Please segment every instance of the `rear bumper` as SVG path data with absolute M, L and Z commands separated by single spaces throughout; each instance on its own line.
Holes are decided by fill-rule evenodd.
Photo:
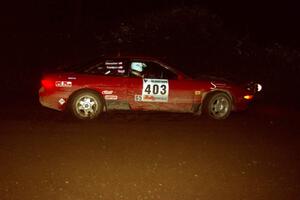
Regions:
M 65 110 L 67 106 L 67 101 L 70 94 L 66 94 L 66 92 L 64 91 L 46 91 L 42 86 L 39 91 L 39 101 L 42 106 L 56 110 L 61 111 Z

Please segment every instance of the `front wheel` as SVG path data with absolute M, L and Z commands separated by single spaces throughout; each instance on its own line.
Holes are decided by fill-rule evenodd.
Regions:
M 210 96 L 208 96 L 208 98 L 205 102 L 204 108 L 205 112 L 210 118 L 215 119 L 222 120 L 220 119 L 225 119 L 230 115 L 232 108 L 232 103 L 231 98 L 225 93 L 220 92 L 213 94 Z
M 74 116 L 80 119 L 87 120 L 94 119 L 99 116 L 99 115 L 103 110 L 103 104 L 101 100 L 99 95 L 95 92 L 86 90 L 84 90 L 76 93 L 72 99 L 71 98 L 70 109 L 71 111 Z

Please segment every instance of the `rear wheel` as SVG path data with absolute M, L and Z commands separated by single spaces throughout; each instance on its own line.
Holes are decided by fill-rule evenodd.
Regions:
M 87 90 L 83 90 L 83 91 L 78 92 L 72 97 L 70 105 L 70 109 L 73 115 L 78 118 L 81 119 L 85 120 L 94 119 L 99 116 L 99 115 L 103 110 L 103 104 L 99 95 L 95 92 Z
M 218 119 L 218 120 L 222 119 L 226 119 L 230 114 L 232 109 L 232 101 L 230 97 L 225 93 L 221 92 L 217 92 L 207 97 L 204 107 L 205 112 L 210 118 L 214 119 Z

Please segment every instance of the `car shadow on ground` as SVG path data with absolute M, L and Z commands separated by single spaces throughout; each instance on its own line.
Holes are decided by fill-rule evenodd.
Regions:
M 228 119 L 224 120 L 213 120 L 203 115 L 197 116 L 190 113 L 174 113 L 164 112 L 120 111 L 110 111 L 106 113 L 102 113 L 97 119 L 89 121 L 84 121 L 76 119 L 72 116 L 65 112 L 61 112 L 43 107 L 37 102 L 26 101 L 5 104 L 6 106 L 0 110 L 0 121 L 4 122 L 7 121 L 30 121 L 34 123 L 39 122 L 46 122 L 80 124 L 100 124 L 128 123 L 139 124 L 147 122 L 150 123 L 193 123 L 217 124 L 221 125 L 250 122 L 254 124 L 259 121 L 264 121 L 267 123 L 296 123 L 299 110 L 295 109 L 284 104 L 274 103 L 261 99 L 249 106 L 248 110 L 241 112 L 232 112 Z

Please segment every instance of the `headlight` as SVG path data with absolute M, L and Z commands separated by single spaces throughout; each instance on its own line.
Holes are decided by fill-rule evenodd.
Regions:
M 256 85 L 256 91 L 259 92 L 262 90 L 262 85 L 258 83 Z
M 251 82 L 247 84 L 246 87 L 247 90 L 254 93 L 259 92 L 262 90 L 262 85 L 258 83 L 252 82 Z

